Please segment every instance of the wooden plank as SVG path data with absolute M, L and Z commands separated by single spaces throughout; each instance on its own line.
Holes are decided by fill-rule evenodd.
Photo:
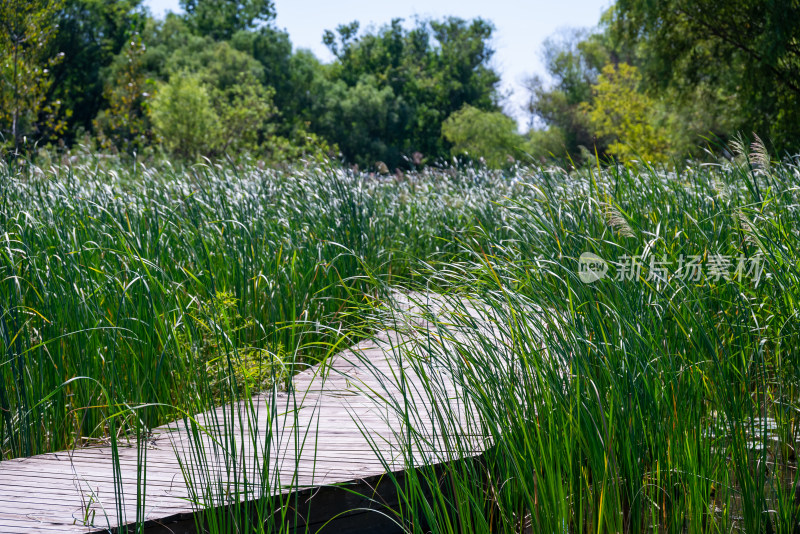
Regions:
M 277 392 L 221 407 L 194 417 L 195 421 L 211 433 L 228 432 L 218 444 L 207 433 L 195 437 L 184 420 L 154 429 L 146 451 L 120 445 L 118 452 L 120 473 L 115 473 L 110 447 L 93 447 L 0 462 L 0 508 L 14 513 L 0 513 L 0 532 L 102 532 L 125 521 L 118 516 L 116 497 L 122 490 L 124 520 L 135 520 L 139 475 L 145 480 L 143 514 L 148 532 L 194 532 L 197 507 L 190 502 L 190 482 L 201 494 L 210 484 L 248 491 L 249 498 L 294 495 L 304 508 L 295 510 L 292 527 L 320 527 L 336 515 L 338 519 L 326 532 L 362 532 L 367 523 L 377 532 L 391 532 L 397 525 L 386 517 L 397 498 L 386 476 L 386 466 L 402 478 L 404 469 L 427 464 L 438 465 L 478 456 L 490 443 L 475 427 L 475 415 L 464 407 L 459 390 L 445 369 L 428 367 L 413 351 L 415 341 L 409 334 L 386 330 L 293 377 L 294 393 Z M 434 333 L 425 340 L 446 347 L 450 341 Z M 442 428 L 438 412 L 445 409 L 452 428 Z M 406 403 L 413 403 L 413 418 L 403 416 Z M 405 432 L 414 432 L 414 444 L 405 444 Z M 457 438 L 457 443 L 441 438 L 445 431 Z M 264 488 L 258 482 L 262 472 L 268 483 Z M 81 524 L 86 517 L 93 517 L 92 525 Z M 142 451 L 147 461 L 142 466 L 138 461 Z

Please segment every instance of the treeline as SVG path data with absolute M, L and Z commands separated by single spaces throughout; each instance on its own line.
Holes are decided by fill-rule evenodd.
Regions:
M 595 151 L 622 159 L 642 159 L 652 161 L 673 161 L 688 156 L 701 156 L 703 150 L 719 150 L 741 134 L 752 139 L 757 134 L 778 154 L 800 149 L 800 3 L 793 0 L 732 0 L 721 3 L 709 0 L 618 0 L 603 16 L 596 32 L 564 31 L 546 41 L 543 52 L 551 83 L 534 76 L 528 81 L 529 113 L 546 127 L 531 133 L 530 140 L 540 153 L 549 151 L 577 156 Z
M 458 156 L 479 159 L 497 168 L 519 160 L 556 158 L 576 163 L 599 156 L 665 162 L 695 154 L 705 138 L 712 150 L 741 132 L 757 132 L 778 151 L 795 149 L 800 138 L 800 22 L 800 9 L 793 1 L 713 3 L 709 0 L 619 0 L 606 13 L 595 31 L 564 31 L 545 42 L 544 55 L 550 80 L 533 77 L 527 83 L 531 130 L 519 135 L 515 121 L 503 114 L 498 72 L 492 67 L 492 23 L 480 19 L 396 20 L 376 30 L 363 32 L 356 21 L 320 36 L 336 59 L 324 65 L 308 51 L 294 49 L 287 34 L 274 26 L 275 8 L 270 0 L 181 0 L 182 13 L 155 19 L 138 0 L 5 0 L 0 7 L 0 142 L 6 154 L 30 154 L 45 145 L 66 151 L 82 143 L 113 152 L 143 156 L 163 154 L 191 161 L 201 157 L 236 157 L 247 154 L 272 163 L 317 156 L 340 157 L 348 163 L 379 170 L 409 168 Z
M 308 51 L 294 50 L 287 34 L 272 24 L 275 13 L 271 0 L 181 0 L 182 14 L 169 14 L 161 21 L 150 16 L 138 0 L 5 0 L 0 15 L 4 29 L 0 44 L 3 59 L 0 126 L 7 148 L 27 148 L 32 142 L 72 145 L 89 138 L 108 150 L 142 154 L 159 147 L 172 155 L 188 159 L 247 153 L 269 160 L 286 160 L 310 154 L 340 154 L 346 161 L 363 166 L 392 168 L 422 164 L 449 157 L 449 145 L 441 136 L 442 124 L 452 113 L 467 105 L 486 111 L 498 110 L 498 74 L 490 67 L 492 24 L 483 20 L 420 20 L 405 26 L 399 19 L 373 33 L 360 33 L 357 22 L 326 32 L 323 39 L 337 59 L 331 64 L 323 64 Z

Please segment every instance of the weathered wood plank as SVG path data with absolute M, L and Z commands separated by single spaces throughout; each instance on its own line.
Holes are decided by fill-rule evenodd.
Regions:
M 489 444 L 475 424 L 475 415 L 464 406 L 456 384 L 443 369 L 428 368 L 414 359 L 408 334 L 387 330 L 330 358 L 323 364 L 305 369 L 293 378 L 293 393 L 275 392 L 217 408 L 193 418 L 206 431 L 193 435 L 190 422 L 180 420 L 154 430 L 145 452 L 121 445 L 118 450 L 120 472 L 114 470 L 110 447 L 93 447 L 0 462 L 0 509 L 12 512 L 0 512 L 0 532 L 101 532 L 137 519 L 137 490 L 143 493 L 147 532 L 194 532 L 194 514 L 200 504 L 192 504 L 190 482 L 201 494 L 207 485 L 230 487 L 234 499 L 274 498 L 294 493 L 306 508 L 294 510 L 293 527 L 320 526 L 334 516 L 340 515 L 335 532 L 363 531 L 365 523 L 372 524 L 376 532 L 388 532 L 397 526 L 387 517 L 396 498 L 386 475 L 387 468 L 401 477 L 404 469 L 425 464 L 437 465 L 479 455 Z M 431 334 L 426 341 L 445 346 L 449 341 Z M 459 447 L 442 438 L 442 434 L 458 435 Z M 120 490 L 125 498 L 120 518 L 116 500 Z M 441 409 L 447 412 L 450 428 L 442 428 Z M 224 429 L 223 444 L 211 438 L 210 433 L 219 436 Z M 138 488 L 139 478 L 146 480 L 145 488 Z M 403 436 L 412 431 L 412 445 Z M 143 452 L 146 460 L 142 466 L 138 458 Z

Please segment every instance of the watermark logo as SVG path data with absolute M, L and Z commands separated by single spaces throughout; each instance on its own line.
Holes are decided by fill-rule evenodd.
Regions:
M 609 267 L 607 262 L 598 256 L 590 252 L 583 252 L 579 259 L 579 270 L 578 274 L 581 281 L 585 283 L 592 283 L 605 277 L 608 272 Z
M 646 257 L 623 255 L 615 262 L 609 262 L 590 252 L 585 252 L 580 256 L 578 274 L 581 282 L 590 283 L 609 277 L 617 281 L 644 280 L 648 282 L 667 281 L 672 278 L 677 278 L 686 282 L 700 282 L 703 278 L 716 282 L 720 281 L 741 280 L 749 277 L 757 286 L 762 278 L 764 257 L 760 255 L 748 257 L 717 254 L 699 255 L 680 255 L 675 262 L 663 256 L 659 258 L 650 254 Z M 614 273 L 609 273 L 609 265 L 614 266 Z

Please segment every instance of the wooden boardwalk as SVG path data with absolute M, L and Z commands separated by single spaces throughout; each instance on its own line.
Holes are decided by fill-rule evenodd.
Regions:
M 391 527 L 384 515 L 369 510 L 392 504 L 392 484 L 385 475 L 388 470 L 399 475 L 412 466 L 441 464 L 478 455 L 489 445 L 477 428 L 474 415 L 464 407 L 461 393 L 446 369 L 428 367 L 413 344 L 442 341 L 431 335 L 427 341 L 398 327 L 385 331 L 295 376 L 293 393 L 275 392 L 197 416 L 194 433 L 181 421 L 156 429 L 145 447 L 118 447 L 120 470 L 114 470 L 111 447 L 86 448 L 0 462 L 0 533 L 61 532 L 106 532 L 117 526 L 145 520 L 149 532 L 195 532 L 193 515 L 198 509 L 223 506 L 268 496 L 294 496 L 303 509 L 296 511 L 293 525 L 314 532 L 334 515 L 342 514 L 335 526 L 328 525 L 323 532 L 359 531 L 366 513 L 377 530 Z

